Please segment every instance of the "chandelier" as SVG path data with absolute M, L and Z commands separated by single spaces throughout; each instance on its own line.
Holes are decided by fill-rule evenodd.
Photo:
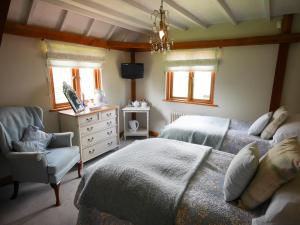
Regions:
M 153 31 L 150 35 L 149 42 L 151 46 L 151 53 L 156 52 L 165 52 L 169 50 L 173 44 L 173 41 L 169 39 L 169 35 L 168 30 L 169 30 L 168 17 L 168 11 L 163 9 L 163 0 L 161 0 L 161 5 L 159 10 L 154 10 L 151 15 L 151 19 L 153 22 L 153 28 L 152 26 Z

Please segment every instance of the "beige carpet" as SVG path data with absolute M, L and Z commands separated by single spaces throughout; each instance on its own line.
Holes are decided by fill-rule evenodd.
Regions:
M 12 185 L 5 186 L 0 188 L 0 224 L 3 225 L 75 225 L 76 223 L 78 211 L 73 203 L 74 198 L 77 187 L 80 181 L 77 177 L 77 170 L 75 168 L 65 176 L 60 187 L 60 193 L 62 206 L 54 207 L 55 200 L 54 193 L 50 185 L 34 183 L 21 183 L 18 198 L 14 200 L 8 200 L 12 193 Z M 132 142 L 131 140 L 125 142 L 121 141 L 121 148 Z M 86 166 L 90 165 L 100 159 L 98 158 L 87 163 Z

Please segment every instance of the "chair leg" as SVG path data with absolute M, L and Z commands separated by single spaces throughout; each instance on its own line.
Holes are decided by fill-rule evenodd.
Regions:
M 77 164 L 78 176 L 80 179 L 81 177 L 82 163 L 82 162 L 83 161 L 79 161 Z
M 10 199 L 12 200 L 17 198 L 19 187 L 19 182 L 18 181 L 14 181 L 13 183 L 14 187 L 13 194 Z
M 56 200 L 56 204 L 54 205 L 59 206 L 61 205 L 60 201 L 59 194 L 60 183 L 56 184 L 55 183 L 51 183 L 50 186 L 54 189 Z

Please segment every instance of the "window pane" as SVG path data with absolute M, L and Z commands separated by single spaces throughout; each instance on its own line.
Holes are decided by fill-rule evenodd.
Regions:
M 64 81 L 68 84 L 73 87 L 72 76 L 72 70 L 71 68 L 59 67 L 53 67 L 52 70 L 53 77 L 54 91 L 55 98 L 56 104 L 68 102 L 63 92 L 63 83 Z
M 84 94 L 84 98 L 87 99 L 93 99 L 94 97 L 95 86 L 95 82 L 94 69 L 90 68 L 80 68 L 79 71 L 80 77 L 80 81 L 81 93 Z
M 173 75 L 173 91 L 172 96 L 175 97 L 187 98 L 188 96 L 188 88 L 189 76 L 189 72 L 174 72 Z
M 211 87 L 211 72 L 203 71 L 197 71 L 195 72 L 194 73 L 194 81 L 193 94 L 193 98 L 195 99 L 208 100 L 210 99 Z

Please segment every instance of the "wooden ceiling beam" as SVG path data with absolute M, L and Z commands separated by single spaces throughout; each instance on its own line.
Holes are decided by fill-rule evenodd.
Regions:
M 33 14 L 37 6 L 38 2 L 37 0 L 31 0 L 31 2 L 28 13 L 26 20 L 26 24 L 31 24 L 32 20 L 31 22 L 33 15 Z
M 264 6 L 265 12 L 265 16 L 268 21 L 271 21 L 271 1 L 269 0 L 264 0 Z
M 143 12 L 148 15 L 152 15 L 151 14 L 153 11 L 149 9 L 142 4 L 136 1 L 132 0 L 122 0 L 125 2 L 129 5 Z M 181 25 L 177 23 L 171 18 L 169 18 L 169 22 L 171 27 L 181 30 L 187 30 L 188 28 L 188 27 Z
M 9 9 L 10 3 L 12 1 L 8 0 L 2 0 L 0 6 L 0 46 L 2 42 L 2 37 L 4 32 L 7 19 L 7 17 Z
M 72 4 L 69 3 L 71 2 L 66 2 L 59 0 L 54 1 L 52 0 L 40 0 L 56 6 L 61 8 L 78 14 L 84 16 L 110 24 L 120 27 L 125 28 L 125 29 L 141 33 L 146 33 L 150 32 L 147 29 L 132 25 L 128 23 L 125 19 L 121 18 L 115 19 L 111 17 L 103 15 L 104 14 L 99 14 L 99 12 L 95 12 L 95 10 L 92 11 Z M 150 27 L 146 27 L 146 28 L 150 29 Z
M 131 42 L 107 41 L 103 39 L 98 38 L 88 37 L 81 35 L 67 32 L 63 32 L 53 29 L 40 27 L 36 26 L 19 24 L 14 22 L 7 22 L 4 33 L 12 34 L 29 37 L 46 39 L 69 42 L 74 43 L 93 46 L 98 47 L 115 49 L 122 50 L 134 49 L 136 51 L 149 51 L 150 47 L 149 43 Z M 239 46 L 273 44 L 287 43 L 291 43 L 300 42 L 300 33 L 288 34 L 290 33 L 284 33 L 282 34 L 265 36 L 261 36 L 240 38 L 227 39 L 215 40 L 206 40 L 186 42 L 175 42 L 172 49 L 182 49 L 205 48 L 220 47 Z
M 224 0 L 213 0 L 216 4 L 219 9 L 223 14 L 233 25 L 237 25 L 237 22 L 231 10 L 227 4 Z
M 200 19 L 189 12 L 189 11 L 182 7 L 172 0 L 165 0 L 164 2 L 179 13 L 181 15 L 185 18 L 194 23 L 202 27 L 203 28 L 207 28 L 208 26 L 205 22 Z
M 93 27 L 95 24 L 96 20 L 92 18 L 91 18 L 88 25 L 86 30 L 85 33 L 86 36 L 90 36 L 93 29 Z
M 63 15 L 61 19 L 60 25 L 59 28 L 60 31 L 64 31 L 66 24 L 66 20 L 67 22 L 68 16 L 69 14 L 67 10 L 64 10 Z

